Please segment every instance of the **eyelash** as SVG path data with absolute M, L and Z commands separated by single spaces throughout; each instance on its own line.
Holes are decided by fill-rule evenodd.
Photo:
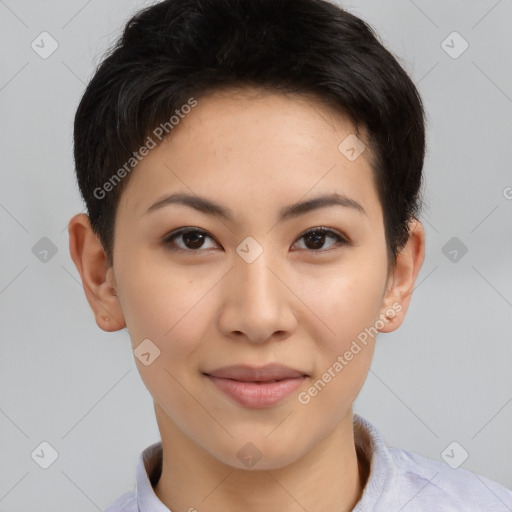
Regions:
M 195 253 L 200 253 L 210 250 L 208 249 L 184 249 L 175 245 L 174 240 L 182 235 L 192 233 L 199 233 L 205 235 L 213 240 L 216 240 L 205 231 L 198 228 L 182 228 L 169 234 L 163 239 L 162 243 L 167 249 L 178 252 Z M 348 239 L 331 229 L 322 226 L 310 229 L 300 235 L 297 239 L 298 240 L 312 233 L 331 236 L 338 242 L 328 249 L 320 250 L 310 249 L 301 249 L 310 254 L 318 255 L 332 251 L 334 246 L 345 246 L 350 244 Z

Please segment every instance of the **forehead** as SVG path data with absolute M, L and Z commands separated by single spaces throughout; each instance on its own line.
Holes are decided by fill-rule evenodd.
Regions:
M 212 197 L 218 202 L 233 205 L 232 210 L 237 211 L 236 204 L 240 206 L 241 215 L 251 215 L 242 208 L 251 205 L 253 214 L 272 205 L 276 207 L 323 193 L 338 192 L 364 204 L 369 214 L 379 217 L 380 212 L 368 147 L 356 160 L 349 159 L 339 146 L 348 138 L 355 136 L 363 143 L 366 134 L 359 133 L 346 117 L 324 105 L 311 96 L 276 93 L 254 89 L 245 89 L 216 92 L 198 99 L 195 107 L 178 122 L 167 139 L 154 149 L 137 165 L 121 197 L 125 212 L 140 215 L 165 192 L 182 192 Z

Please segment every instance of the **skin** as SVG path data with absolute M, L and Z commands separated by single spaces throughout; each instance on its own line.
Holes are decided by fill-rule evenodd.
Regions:
M 370 337 L 366 345 L 306 404 L 300 403 L 297 393 L 307 391 L 350 346 L 357 335 L 380 320 L 378 332 L 391 332 L 402 324 L 424 256 L 425 234 L 420 221 L 411 221 L 409 241 L 388 274 L 382 209 L 374 186 L 369 147 L 353 162 L 338 150 L 339 143 L 356 130 L 346 118 L 309 98 L 247 89 L 226 94 L 218 92 L 203 98 L 163 144 L 150 151 L 133 172 L 122 195 L 116 215 L 113 267 L 109 267 L 102 247 L 85 214 L 74 215 L 69 224 L 70 252 L 99 327 L 107 332 L 127 328 L 134 349 L 147 337 L 160 349 L 160 355 L 148 367 L 135 358 L 141 376 L 153 398 L 164 454 L 162 475 L 154 492 L 172 512 L 249 510 L 255 512 L 272 510 L 320 512 L 352 510 L 359 499 L 368 476 L 355 448 L 352 407 L 369 371 L 376 337 Z M 244 408 L 219 391 L 201 372 L 234 364 L 262 365 L 276 361 L 309 374 L 301 388 L 274 406 L 258 409 Z M 205 196 L 233 210 L 233 223 L 179 204 L 144 213 L 165 195 L 178 192 Z M 335 192 L 348 196 L 362 205 L 366 214 L 340 205 L 321 208 L 291 219 L 278 221 L 279 210 L 288 204 Z M 195 227 L 208 232 L 202 246 L 179 237 L 173 241 L 182 253 L 162 244 L 165 236 L 181 227 Z M 315 246 L 302 236 L 306 230 L 324 226 L 348 238 L 350 243 L 343 246 L 329 235 Z M 235 250 L 250 235 L 264 250 L 251 264 L 245 261 Z M 262 456 L 254 466 L 248 469 L 236 453 L 250 441 Z

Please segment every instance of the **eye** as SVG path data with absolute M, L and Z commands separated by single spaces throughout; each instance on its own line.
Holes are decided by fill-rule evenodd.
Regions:
M 200 252 L 196 249 L 205 249 L 204 244 L 205 240 L 208 239 L 213 240 L 213 238 L 207 234 L 207 232 L 203 230 L 195 228 L 185 228 L 174 232 L 164 238 L 163 245 L 170 248 L 172 250 L 179 250 L 191 252 Z M 180 240 L 181 238 L 182 245 L 176 243 L 175 240 Z M 212 247 L 206 247 L 206 249 L 210 249 Z
M 172 250 L 191 252 L 203 252 L 198 249 L 208 250 L 214 248 L 218 245 L 210 235 L 204 230 L 197 228 L 182 228 L 166 236 L 162 242 L 162 244 Z M 331 239 L 335 241 L 327 247 L 348 245 L 349 241 L 344 237 L 332 230 L 324 227 L 318 227 L 309 230 L 301 235 L 298 240 L 304 239 L 303 247 L 298 248 L 304 250 L 310 253 L 323 253 L 328 251 L 320 248 L 326 243 L 326 239 Z M 214 241 L 214 246 L 205 246 L 205 243 L 208 239 Z
M 325 243 L 327 237 L 335 240 L 335 243 L 329 245 L 328 247 L 348 245 L 349 241 L 338 233 L 330 229 L 323 227 L 317 227 L 306 232 L 301 235 L 298 240 L 304 239 L 305 250 L 310 253 L 321 253 L 327 252 L 329 251 L 320 249 Z M 304 249 L 304 247 L 300 247 L 300 249 Z

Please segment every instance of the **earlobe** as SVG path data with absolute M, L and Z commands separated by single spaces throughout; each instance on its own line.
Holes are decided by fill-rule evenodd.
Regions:
M 68 226 L 70 255 L 81 277 L 84 290 L 89 304 L 95 316 L 97 325 L 104 331 L 111 332 L 123 329 L 126 325 L 117 293 L 113 268 L 109 266 L 105 252 L 99 239 L 92 229 L 87 214 L 78 214 L 70 219 Z
M 425 235 L 424 228 L 420 221 L 415 219 L 409 223 L 409 237 L 407 243 L 399 253 L 394 267 L 388 281 L 386 292 L 382 303 L 381 316 L 383 327 L 378 330 L 381 332 L 390 332 L 396 330 L 403 322 L 411 300 L 416 279 L 424 260 L 425 248 Z

